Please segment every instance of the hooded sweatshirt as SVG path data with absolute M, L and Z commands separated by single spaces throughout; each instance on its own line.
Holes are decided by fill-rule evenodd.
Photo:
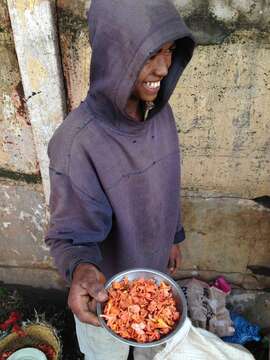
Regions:
M 194 47 L 193 37 L 181 19 L 176 9 L 169 0 L 92 0 L 88 18 L 92 51 L 90 76 L 91 84 L 87 97 L 78 108 L 71 112 L 55 133 L 49 144 L 50 172 L 51 187 L 50 206 L 51 220 L 45 240 L 51 249 L 51 253 L 60 272 L 67 280 L 71 280 L 73 271 L 77 264 L 84 262 L 95 264 L 108 278 L 120 271 L 136 267 L 147 267 L 166 272 L 170 252 L 172 245 L 184 239 L 180 213 L 180 156 L 177 132 L 173 115 L 168 102 L 180 76 L 191 58 Z M 130 118 L 126 111 L 126 106 L 139 74 L 147 60 L 167 42 L 176 42 L 176 48 L 168 75 L 163 79 L 154 108 L 150 110 L 145 121 L 139 122 Z

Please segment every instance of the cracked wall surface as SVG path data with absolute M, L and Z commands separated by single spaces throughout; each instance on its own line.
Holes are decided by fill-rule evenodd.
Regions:
M 270 277 L 255 274 L 247 268 L 254 265 L 262 267 L 269 267 L 269 261 L 270 210 L 260 205 L 253 201 L 238 198 L 218 197 L 202 197 L 194 195 L 183 197 L 184 222 L 187 234 L 187 240 L 182 246 L 183 256 L 183 260 L 181 269 L 178 273 L 178 277 L 199 276 L 205 279 L 214 278 L 219 274 L 223 274 L 234 283 L 249 288 L 260 288 L 269 287 L 270 283 Z
M 197 39 L 198 43 L 203 44 L 213 44 L 222 43 L 223 41 L 228 35 L 237 30 L 248 30 L 252 28 L 261 31 L 269 31 L 270 27 L 270 5 L 268 0 L 232 0 L 228 1 L 218 0 L 173 0 L 176 6 L 179 10 L 188 25 L 192 30 Z
M 5 1 L 0 1 L 0 16 L 1 20 L 0 31 L 0 121 L 0 169 L 2 169 L 29 174 L 38 174 L 39 168 L 35 151 L 32 131 L 25 104 L 24 94 L 17 60 L 12 32 L 9 17 L 7 5 Z
M 207 280 L 223 274 L 232 282 L 250 289 L 262 289 L 270 286 L 270 278 L 264 270 L 270 267 L 270 211 L 266 200 L 259 204 L 251 200 L 256 198 L 267 199 L 270 195 L 270 119 L 270 5 L 268 1 L 239 0 L 226 1 L 214 0 L 173 0 L 195 35 L 198 43 L 193 59 L 180 80 L 171 101 L 177 124 L 182 152 L 182 188 L 183 220 L 188 240 L 182 245 L 183 257 L 182 267 L 177 273 L 178 278 L 195 275 Z M 17 132 L 22 128 L 29 135 L 24 135 L 21 143 L 10 144 L 7 152 L 9 159 L 4 162 L 0 155 L 0 204 L 4 204 L 0 213 L 1 224 L 0 235 L 6 256 L 0 254 L 0 278 L 11 282 L 32 283 L 52 287 L 59 287 L 61 283 L 55 272 L 47 250 L 43 246 L 43 236 L 46 225 L 44 200 L 41 185 L 32 185 L 34 179 L 24 178 L 23 186 L 19 175 L 37 173 L 38 169 L 30 125 L 28 121 L 21 103 L 17 97 L 17 107 L 12 114 L 14 120 L 9 120 L 10 112 L 0 102 L 0 137 L 6 132 L 13 121 Z M 70 110 L 76 107 L 85 96 L 88 91 L 91 50 L 89 46 L 86 14 L 90 1 L 57 0 L 57 8 L 59 39 L 68 105 Z M 5 19 L 5 34 L 8 33 L 12 62 L 4 49 L 5 67 L 0 70 L 0 79 L 10 73 L 7 93 L 11 96 L 20 79 L 5 2 L 0 0 L 0 9 Z M 24 158 L 20 161 L 13 155 L 17 152 Z M 4 89 L 0 88 L 0 95 L 4 100 Z M 14 180 L 7 183 L 6 177 Z M 15 269 L 23 269 L 19 274 Z M 5 116 L 1 116 L 4 108 Z
M 260 196 L 269 194 L 270 182 L 270 126 L 269 117 L 270 95 L 270 33 L 263 33 L 256 30 L 243 30 L 233 34 L 220 45 L 204 46 L 199 46 L 191 63 L 183 75 L 173 96 L 171 101 L 177 120 L 177 124 L 182 145 L 183 159 L 183 189 L 201 192 L 221 193 L 225 196 L 233 196 L 251 199 Z

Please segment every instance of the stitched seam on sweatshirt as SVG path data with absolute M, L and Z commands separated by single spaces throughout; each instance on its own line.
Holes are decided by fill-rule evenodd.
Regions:
M 117 185 L 122 180 L 131 176 L 134 176 L 139 175 L 145 173 L 151 168 L 159 163 L 165 159 L 175 154 L 179 154 L 180 152 L 180 150 L 176 150 L 178 151 L 174 151 L 159 159 L 152 162 L 151 164 L 144 168 L 143 169 L 127 173 L 128 174 L 122 174 L 120 178 L 114 182 L 115 183 L 111 185 L 106 189 L 109 191 Z
M 49 169 L 55 172 L 55 174 L 59 176 L 63 176 L 67 178 L 67 179 L 70 183 L 72 187 L 73 187 L 79 192 L 88 198 L 89 198 L 89 200 L 96 202 L 98 204 L 106 205 L 107 204 L 103 202 L 96 199 L 87 193 L 79 187 L 72 181 L 70 176 L 63 173 L 50 166 Z
M 77 191 L 78 191 L 82 194 L 89 198 L 89 200 L 96 202 L 98 204 L 107 205 L 106 203 L 96 199 L 87 193 L 83 190 L 78 187 L 78 185 L 77 185 L 72 181 L 70 177 L 69 178 L 70 182 L 75 189 L 76 187 Z

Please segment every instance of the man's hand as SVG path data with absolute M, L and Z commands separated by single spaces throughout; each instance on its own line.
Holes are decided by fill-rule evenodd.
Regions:
M 109 298 L 104 288 L 104 284 L 106 280 L 104 275 L 93 265 L 84 263 L 77 266 L 73 274 L 73 278 L 69 294 L 68 301 L 69 306 L 72 311 L 81 322 L 87 323 L 96 326 L 100 326 L 98 319 L 96 315 L 96 306 L 97 302 L 104 302 Z
M 173 245 L 171 249 L 169 258 L 168 267 L 170 274 L 173 275 L 177 272 L 176 271 L 180 266 L 182 257 L 181 252 L 179 245 L 175 244 L 176 245 Z

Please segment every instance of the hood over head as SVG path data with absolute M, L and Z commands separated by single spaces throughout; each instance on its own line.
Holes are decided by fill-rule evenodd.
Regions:
M 176 46 L 172 63 L 167 76 L 162 80 L 161 87 L 155 103 L 155 108 L 149 112 L 149 119 L 155 115 L 168 101 L 185 67 L 191 59 L 195 44 L 193 37 L 181 18 L 178 12 L 170 0 L 92 0 L 88 18 L 92 55 L 90 75 L 91 80 L 90 87 L 86 100 L 93 111 L 103 120 L 120 129 L 143 125 L 130 119 L 126 113 L 126 106 L 140 72 L 147 60 L 167 42 L 176 41 Z

